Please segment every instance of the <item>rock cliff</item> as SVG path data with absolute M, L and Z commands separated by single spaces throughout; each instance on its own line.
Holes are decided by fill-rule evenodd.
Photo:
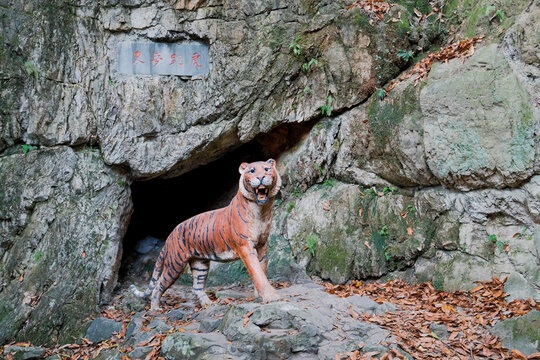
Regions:
M 270 244 L 272 251 L 269 272 L 273 277 L 301 277 L 303 272 L 340 283 L 353 279 L 398 277 L 417 282 L 429 281 L 443 290 L 471 289 L 475 281 L 508 276 L 505 290 L 514 298 L 531 297 L 540 301 L 540 106 L 538 33 L 539 1 L 505 3 L 494 9 L 487 3 L 398 1 L 384 14 L 371 13 L 344 1 L 227 1 L 84 0 L 26 1 L 1 1 L 0 74 L 0 344 L 16 339 L 45 344 L 68 342 L 83 335 L 99 305 L 107 302 L 115 288 L 122 258 L 123 239 L 134 207 L 130 191 L 134 182 L 179 177 L 216 160 L 247 143 L 263 144 L 268 154 L 278 157 L 284 185 L 281 199 L 276 204 Z M 130 75 L 118 73 L 118 43 L 133 41 L 175 43 L 187 40 L 208 45 L 210 73 L 202 76 Z M 381 89 L 422 57 L 461 36 L 471 37 L 483 33 L 487 35 L 470 57 L 434 64 L 426 80 L 416 85 L 411 77 L 386 94 Z M 297 128 L 298 135 L 275 140 Z M 222 274 L 239 273 L 228 268 Z M 471 15 L 461 19 L 462 10 Z

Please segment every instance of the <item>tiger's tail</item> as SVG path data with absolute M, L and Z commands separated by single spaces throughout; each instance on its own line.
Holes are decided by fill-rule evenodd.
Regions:
M 158 279 L 160 274 L 163 267 L 164 260 L 166 253 L 166 244 L 162 249 L 156 262 L 152 276 L 149 284 L 147 288 L 144 292 L 140 291 L 136 288 L 134 284 L 130 285 L 130 289 L 133 294 L 138 297 L 145 298 L 149 296 L 152 292 Z

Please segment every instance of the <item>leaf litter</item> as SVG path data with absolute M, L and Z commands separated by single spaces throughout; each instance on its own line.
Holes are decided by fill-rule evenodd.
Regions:
M 376 324 L 392 332 L 397 340 L 396 345 L 415 359 L 450 359 L 454 360 L 487 359 L 518 359 L 527 360 L 540 359 L 540 353 L 532 354 L 528 357 L 517 350 L 510 352 L 503 347 L 499 339 L 488 332 L 487 327 L 507 318 L 523 315 L 534 309 L 540 310 L 540 304 L 531 299 L 506 301 L 508 294 L 504 292 L 504 281 L 495 277 L 491 280 L 480 283 L 470 291 L 459 291 L 452 293 L 435 290 L 430 283 L 410 285 L 401 280 L 392 280 L 385 284 L 354 281 L 348 285 L 335 285 L 328 283 L 321 283 L 328 293 L 341 297 L 356 295 L 367 296 L 379 303 L 388 302 L 396 305 L 396 311 L 380 315 L 357 314 L 349 308 L 349 315 L 355 319 Z M 359 349 L 352 352 L 336 355 L 336 359 L 346 359 L 361 360 L 374 358 L 385 359 L 405 359 L 404 353 L 392 349 L 383 354 L 363 353 Z M 444 324 L 449 334 L 445 339 L 434 333 L 430 328 L 431 324 Z

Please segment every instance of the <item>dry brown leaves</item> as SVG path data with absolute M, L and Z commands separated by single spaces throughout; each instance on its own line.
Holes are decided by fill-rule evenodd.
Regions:
M 463 62 L 465 58 L 472 56 L 474 53 L 474 45 L 482 40 L 484 35 L 477 37 L 458 41 L 447 46 L 437 52 L 428 54 L 428 56 L 416 64 L 410 69 L 398 77 L 398 78 L 391 81 L 385 90 L 387 94 L 400 83 L 414 75 L 417 75 L 414 81 L 415 85 L 420 81 L 425 79 L 435 61 L 447 62 L 451 59 L 458 58 Z
M 527 358 L 517 350 L 510 355 L 497 338 L 487 332 L 486 327 L 506 318 L 523 315 L 533 309 L 540 310 L 540 305 L 533 300 L 515 300 L 509 303 L 503 299 L 509 295 L 503 292 L 505 280 L 494 279 L 483 282 L 470 291 L 461 291 L 450 293 L 435 290 L 431 284 L 410 285 L 401 280 L 390 281 L 385 284 L 374 283 L 364 284 L 359 281 L 349 285 L 341 285 L 323 284 L 327 292 L 342 297 L 357 295 L 368 296 L 379 303 L 388 302 L 397 305 L 398 311 L 381 316 L 372 316 L 365 314 L 356 314 L 350 309 L 351 317 L 377 324 L 391 331 L 398 339 L 397 345 L 416 359 L 521 359 L 535 359 L 536 353 Z M 450 334 L 447 339 L 441 339 L 428 328 L 433 323 L 444 324 Z M 358 350 L 358 354 L 345 354 L 347 359 L 369 359 L 368 354 L 361 354 Z M 387 359 L 404 358 L 389 352 L 380 357 Z
M 381 0 L 360 0 L 344 8 L 347 10 L 357 7 L 367 12 L 373 20 L 377 20 L 380 21 L 384 19 L 384 15 L 389 11 L 391 7 L 397 4 L 391 4 Z

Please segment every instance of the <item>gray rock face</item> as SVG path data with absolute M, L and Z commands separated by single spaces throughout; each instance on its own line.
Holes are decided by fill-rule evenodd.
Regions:
M 220 156 L 223 149 L 232 148 L 283 122 L 300 122 L 314 118 L 332 97 L 331 105 L 334 110 L 350 107 L 366 99 L 377 84 L 381 85 L 399 72 L 400 61 L 396 54 L 398 49 L 410 47 L 408 38 L 397 36 L 398 27 L 395 23 L 370 25 L 364 15 L 355 10 L 343 12 L 346 2 L 329 1 L 311 5 L 300 2 L 246 2 L 241 3 L 210 2 L 190 11 L 177 10 L 173 4 L 164 2 L 139 4 L 85 2 L 76 6 L 10 4 L 6 36 L 24 44 L 19 48 L 30 61 L 23 66 L 22 62 L 6 69 L 4 77 L 20 76 L 20 68 L 27 69 L 22 81 L 9 83 L 4 91 L 10 93 L 3 108 L 9 109 L 0 125 L 0 150 L 20 141 L 45 145 L 99 142 L 104 159 L 109 164 L 127 165 L 136 178 L 150 178 L 167 172 L 171 175 L 182 173 Z M 210 74 L 188 78 L 166 76 L 127 76 L 116 73 L 116 45 L 124 40 L 171 42 L 184 39 L 198 39 L 210 45 Z M 299 53 L 295 54 L 287 47 L 298 38 Z M 319 63 L 302 72 L 301 67 L 313 58 Z M 37 37 L 34 33 L 36 28 L 44 29 Z M 28 19 L 26 13 L 41 14 Z M 17 24 L 25 24 L 20 30 Z
M 501 47 L 487 44 L 466 61 L 435 65 L 423 88 L 404 81 L 384 101 L 373 95 L 407 65 L 397 51 L 431 45 L 440 33 L 433 25 L 420 24 L 410 9 L 395 5 L 382 22 L 373 22 L 361 9 L 343 10 L 351 1 L 214 1 L 186 0 L 171 2 L 141 1 L 22 2 L 7 0 L 0 7 L 3 23 L 0 53 L 0 273 L 0 344 L 17 338 L 38 344 L 82 337 L 87 320 L 108 297 L 115 285 L 121 256 L 121 243 L 132 209 L 129 182 L 161 176 L 177 176 L 213 160 L 283 123 L 317 123 L 299 142 L 279 158 L 284 185 L 270 237 L 269 277 L 290 280 L 303 279 L 305 270 L 336 282 L 401 273 L 447 290 L 470 287 L 475 280 L 507 276 L 506 290 L 514 296 L 540 298 L 540 133 L 538 29 L 539 1 L 533 0 L 506 35 Z M 234 316 L 228 316 L 229 338 L 245 339 L 249 356 L 315 355 L 326 358 L 355 347 L 354 331 L 384 335 L 384 331 L 346 323 L 344 332 L 319 327 L 305 318 L 331 315 L 303 313 L 304 309 L 266 307 L 244 328 Z M 124 41 L 173 42 L 185 40 L 198 40 L 210 46 L 210 72 L 203 76 L 132 76 L 116 73 L 117 44 Z M 221 278 L 247 278 L 240 265 L 220 268 Z M 205 331 L 224 324 L 209 319 L 201 326 Z M 141 309 L 141 304 L 126 302 L 126 309 Z M 143 349 L 134 349 L 137 358 L 147 355 Z M 230 311 L 246 314 L 248 305 Z
M 8 346 L 4 349 L 3 354 L 6 355 L 11 355 L 12 360 L 23 360 L 38 359 L 42 358 L 45 353 L 45 349 L 38 347 L 27 347 L 15 346 L 11 345 L 13 346 Z
M 106 318 L 98 318 L 93 320 L 86 332 L 85 338 L 94 343 L 97 343 L 106 340 L 110 339 L 115 332 L 120 333 L 122 329 L 122 323 Z
M 0 283 L 0 343 L 15 338 L 46 344 L 56 338 L 61 341 L 70 340 L 72 335 L 81 333 L 81 327 L 88 317 L 95 314 L 99 303 L 107 299 L 115 285 L 121 256 L 120 241 L 125 232 L 131 211 L 130 191 L 125 175 L 104 165 L 98 153 L 89 149 L 76 151 L 68 147 L 56 147 L 0 157 L 0 254 L 1 258 Z
M 494 43 L 479 50 L 463 65 L 457 59 L 443 65 L 435 64 L 421 93 L 420 103 L 424 117 L 424 136 L 426 159 L 431 171 L 445 186 L 462 190 L 487 187 L 501 188 L 517 186 L 532 176 L 534 170 L 536 137 L 534 136 L 536 124 L 540 119 L 540 112 L 533 106 L 530 95 L 525 91 L 512 71 L 505 57 Z
M 490 332 L 499 337 L 504 347 L 508 348 L 510 350 L 517 349 L 527 356 L 540 351 L 540 311 L 532 311 L 524 315 L 519 317 L 507 319 L 500 322 L 491 328 Z
M 194 358 L 201 359 L 227 359 L 224 355 L 227 351 L 228 345 L 227 340 L 224 335 L 215 333 L 208 333 L 202 334 L 185 332 L 168 335 L 163 342 L 162 347 L 162 354 L 167 359 L 190 359 Z

